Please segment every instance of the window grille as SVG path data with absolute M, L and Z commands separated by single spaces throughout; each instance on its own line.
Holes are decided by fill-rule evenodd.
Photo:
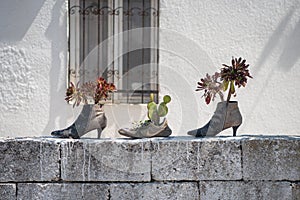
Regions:
M 114 82 L 118 91 L 112 95 L 111 100 L 114 103 L 145 103 L 149 102 L 151 92 L 157 102 L 158 90 L 158 18 L 159 14 L 158 9 L 158 0 L 69 0 L 69 81 L 80 84 L 89 81 L 95 81 L 97 77 L 102 76 L 110 82 Z

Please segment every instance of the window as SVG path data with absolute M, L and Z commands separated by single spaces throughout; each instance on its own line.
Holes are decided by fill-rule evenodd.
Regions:
M 69 57 L 69 81 L 82 83 L 89 81 L 93 81 L 99 76 L 104 76 L 109 82 L 114 82 L 118 90 L 112 97 L 111 101 L 115 103 L 147 103 L 150 99 L 150 94 L 153 93 L 157 101 L 158 93 L 158 18 L 159 14 L 158 9 L 158 0 L 69 0 Z

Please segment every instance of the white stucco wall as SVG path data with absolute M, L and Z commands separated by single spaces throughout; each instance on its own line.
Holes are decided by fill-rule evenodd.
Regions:
M 161 0 L 160 9 L 160 79 L 161 95 L 169 94 L 173 97 L 168 118 L 175 135 L 185 135 L 186 131 L 204 125 L 210 118 L 215 108 L 216 102 L 207 106 L 201 98 L 202 94 L 195 92 L 197 81 L 207 73 L 212 73 L 221 67 L 222 63 L 230 63 L 231 56 L 241 56 L 246 59 L 250 65 L 250 71 L 254 78 L 248 81 L 246 88 L 242 88 L 237 91 L 237 98 L 244 121 L 237 134 L 286 134 L 293 135 L 298 134 L 300 110 L 300 104 L 298 99 L 300 95 L 300 0 L 294 0 L 287 1 L 281 0 L 247 0 L 235 1 Z M 64 101 L 66 85 L 67 59 L 67 5 L 65 0 L 6 0 L 0 2 L 0 136 L 32 136 L 49 135 L 52 130 L 65 127 L 71 123 L 79 112 L 81 108 L 74 109 Z M 103 133 L 105 137 L 119 137 L 116 130 L 132 121 L 145 117 L 145 106 L 123 105 L 106 105 L 105 109 L 109 120 L 109 126 Z M 228 130 L 221 134 L 230 134 L 232 130 Z

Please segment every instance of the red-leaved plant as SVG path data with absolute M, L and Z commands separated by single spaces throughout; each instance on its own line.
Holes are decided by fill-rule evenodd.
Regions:
M 228 103 L 232 95 L 236 96 L 236 91 L 235 86 L 241 87 L 241 86 L 245 87 L 247 82 L 247 78 L 252 78 L 249 72 L 249 64 L 246 64 L 246 60 L 241 58 L 232 58 L 231 66 L 224 64 L 220 72 L 216 72 L 213 76 L 206 74 L 206 77 L 202 78 L 198 84 L 196 91 L 204 90 L 204 96 L 206 104 L 208 104 L 214 100 L 217 94 L 220 96 L 221 101 L 224 101 L 223 95 L 223 91 L 225 91 L 229 88 L 227 99 Z
M 91 82 L 91 81 L 84 83 L 79 87 L 77 82 L 76 86 L 71 82 L 69 87 L 67 88 L 66 95 L 65 99 L 68 103 L 71 102 L 73 103 L 73 107 L 79 105 L 82 101 L 84 104 L 88 104 L 88 99 L 91 98 L 93 99 L 95 104 L 100 104 L 101 106 L 103 100 L 106 101 L 109 95 L 109 93 L 116 91 L 116 86 L 112 83 L 108 83 L 103 77 L 99 77 L 95 82 Z

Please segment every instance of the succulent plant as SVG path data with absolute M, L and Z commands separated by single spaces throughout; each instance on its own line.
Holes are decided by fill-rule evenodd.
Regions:
M 204 95 L 201 97 L 205 97 L 205 101 L 207 105 L 208 104 L 211 102 L 211 99 L 213 102 L 217 94 L 220 96 L 222 102 L 223 100 L 223 92 L 222 94 L 223 85 L 221 81 L 219 80 L 220 78 L 220 73 L 218 73 L 216 72 L 215 74 L 211 76 L 207 74 L 205 78 L 202 78 L 198 84 L 196 91 L 199 91 L 204 90 Z
M 91 82 L 91 81 L 84 83 L 79 87 L 77 82 L 76 86 L 71 82 L 69 87 L 67 88 L 66 95 L 65 99 L 68 103 L 71 102 L 73 103 L 73 107 L 78 106 L 82 102 L 85 104 L 89 103 L 88 102 L 88 98 L 92 98 L 93 99 L 95 104 L 101 104 L 100 100 L 107 100 L 108 96 L 108 94 L 115 91 L 116 89 L 115 85 L 112 83 L 107 83 L 107 82 L 104 78 L 100 77 L 95 82 Z
M 148 112 L 148 117 L 154 124 L 158 125 L 160 117 L 163 117 L 167 115 L 168 111 L 168 109 L 167 104 L 171 101 L 171 97 L 169 95 L 165 95 L 163 98 L 163 102 L 161 102 L 158 106 L 154 101 L 153 94 L 151 94 L 150 97 L 151 101 L 149 102 L 147 106 Z
M 229 85 L 229 90 L 228 94 L 227 101 L 229 101 L 232 94 L 236 95 L 235 92 L 235 84 L 239 89 L 241 86 L 245 87 L 247 82 L 247 77 L 252 78 L 252 76 L 250 75 L 248 67 L 249 67 L 249 64 L 246 64 L 246 60 L 240 57 L 239 59 L 235 58 L 232 58 L 231 64 L 233 65 L 229 66 L 225 64 L 223 64 L 223 68 L 221 70 L 221 80 L 223 81 L 224 87 L 224 91 L 226 91 Z
M 102 100 L 106 100 L 108 98 L 108 94 L 115 91 L 116 89 L 115 85 L 112 83 L 107 83 L 105 79 L 101 77 L 99 77 L 97 81 L 96 90 L 94 96 L 94 100 L 96 105 L 98 103 Z
M 204 95 L 206 104 L 208 104 L 215 99 L 217 93 L 220 97 L 223 102 L 223 91 L 225 91 L 229 88 L 227 99 L 229 102 L 232 94 L 236 96 L 236 92 L 235 86 L 241 87 L 241 86 L 245 87 L 247 82 L 247 78 L 252 78 L 249 72 L 249 64 L 246 64 L 246 60 L 241 58 L 232 58 L 231 66 L 224 64 L 220 72 L 216 72 L 215 74 L 211 76 L 206 73 L 206 77 L 202 78 L 198 84 L 196 91 L 204 90 Z

